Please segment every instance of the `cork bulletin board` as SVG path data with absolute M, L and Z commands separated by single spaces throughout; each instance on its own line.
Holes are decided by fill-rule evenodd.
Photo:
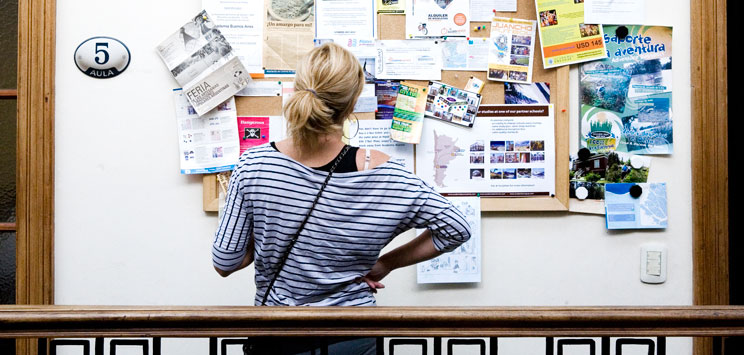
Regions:
M 569 129 L 569 66 L 552 69 L 544 69 L 541 58 L 539 36 L 536 36 L 532 82 L 546 82 L 550 84 L 551 94 L 550 99 L 555 108 L 555 188 L 555 196 L 513 197 L 481 197 L 481 211 L 567 211 L 569 200 L 569 176 L 567 170 L 569 151 L 568 133 Z M 486 80 L 486 71 L 442 71 L 442 82 L 462 89 L 471 77 L 475 77 L 485 82 L 482 94 L 482 104 L 504 104 L 504 83 Z M 282 106 L 282 97 L 236 97 L 236 103 L 238 116 L 281 116 Z M 391 14 L 378 14 L 378 38 L 382 40 L 405 39 L 405 15 Z M 203 176 L 203 210 L 213 212 L 218 210 L 219 183 L 215 174 L 209 174 Z M 535 1 L 518 1 L 518 12 L 501 13 L 496 11 L 495 16 L 500 17 L 535 20 L 536 16 Z M 471 34 L 472 38 L 490 37 L 490 22 L 471 22 Z M 356 114 L 359 119 L 374 119 L 374 113 Z M 473 31 L 476 26 L 485 26 L 485 30 Z M 411 81 L 425 86 L 429 82 Z M 275 79 L 255 79 L 259 80 L 277 80 Z

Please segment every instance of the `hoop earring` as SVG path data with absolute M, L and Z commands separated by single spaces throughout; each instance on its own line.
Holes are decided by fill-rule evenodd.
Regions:
M 353 114 L 350 116 L 353 116 L 355 121 L 356 130 L 353 136 L 349 137 L 346 136 L 345 132 L 343 133 L 343 137 L 350 141 L 350 140 L 354 138 L 358 135 L 359 129 L 359 121 L 357 117 Z M 349 119 L 348 117 L 347 120 Z M 351 126 L 351 123 L 350 124 Z

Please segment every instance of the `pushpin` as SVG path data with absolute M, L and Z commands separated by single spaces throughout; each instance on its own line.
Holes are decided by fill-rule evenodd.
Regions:
M 493 13 L 496 13 L 496 9 L 493 9 Z
M 591 151 L 587 148 L 581 148 L 578 152 L 578 158 L 583 161 L 585 161 L 589 158 L 591 157 Z
M 561 113 L 562 112 L 566 112 L 566 109 L 562 109 Z
M 643 191 L 642 187 L 638 185 L 633 185 L 629 190 L 631 197 L 635 198 L 639 198 L 642 195 Z
M 625 26 L 619 26 L 616 30 L 616 36 L 620 39 L 624 39 L 628 36 L 629 32 L 628 28 Z
M 467 38 L 465 39 L 469 41 L 471 39 L 469 37 L 465 37 Z
M 445 37 L 443 37 L 444 40 L 448 40 L 447 39 L 446 35 Z
M 476 26 L 474 29 L 477 33 L 478 30 L 479 32 L 480 26 Z

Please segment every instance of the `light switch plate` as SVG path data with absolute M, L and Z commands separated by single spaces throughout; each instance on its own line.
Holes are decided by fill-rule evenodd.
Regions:
M 665 246 L 658 244 L 646 244 L 641 247 L 641 256 L 640 260 L 641 268 L 641 281 L 645 283 L 654 284 L 665 283 L 667 276 L 667 249 Z

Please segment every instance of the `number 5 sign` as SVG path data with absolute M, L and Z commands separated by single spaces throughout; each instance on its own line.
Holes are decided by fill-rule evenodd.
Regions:
M 75 51 L 74 56 L 75 63 L 80 71 L 91 77 L 101 79 L 112 78 L 122 73 L 129 65 L 131 58 L 129 49 L 120 41 L 114 38 L 101 36 L 99 37 L 93 37 L 82 42 Z

